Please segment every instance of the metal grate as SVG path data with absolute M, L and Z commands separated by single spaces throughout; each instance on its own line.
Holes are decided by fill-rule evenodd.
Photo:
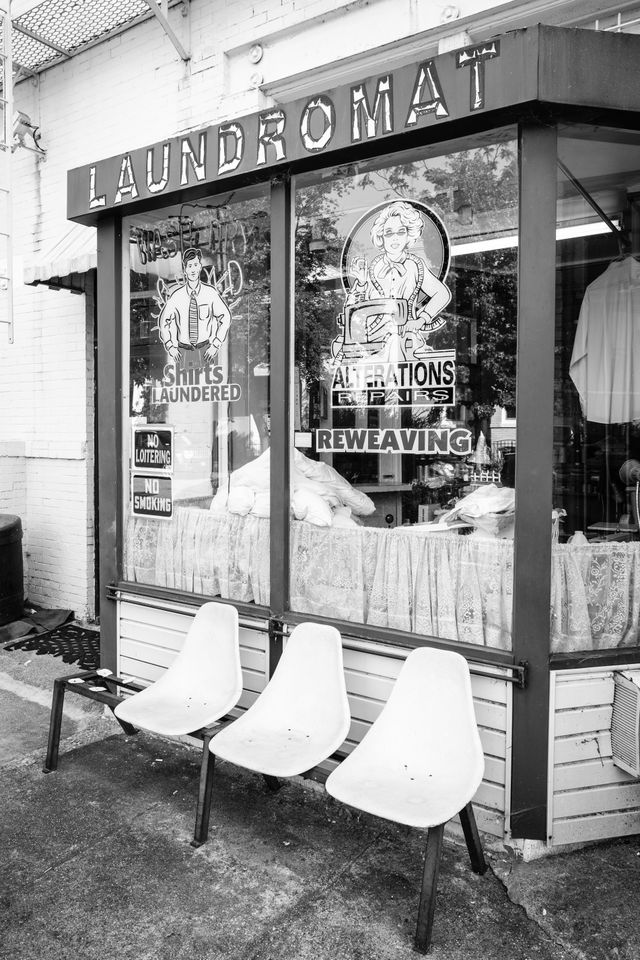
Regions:
M 90 45 L 104 40 L 135 23 L 154 16 L 145 0 L 42 0 L 44 1 L 21 15 L 13 18 L 13 59 L 15 64 L 34 72 L 67 58 Z M 169 0 L 168 6 L 173 7 L 184 0 Z
M 119 0 L 115 3 L 110 0 L 68 0 L 64 4 L 58 0 L 43 0 L 45 1 L 14 21 L 19 25 L 44 38 L 48 41 L 70 51 L 107 33 L 148 12 L 148 7 L 144 0 Z
M 15 62 L 32 70 L 37 66 L 42 66 L 51 61 L 59 58 L 60 54 L 56 51 L 44 44 L 27 37 L 13 30 L 13 38 L 14 58 Z

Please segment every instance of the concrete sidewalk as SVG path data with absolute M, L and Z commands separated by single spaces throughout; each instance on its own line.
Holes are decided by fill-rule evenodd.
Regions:
M 21 651 L 0 651 L 0 773 L 2 780 L 0 955 L 1 960 L 214 960 L 388 960 L 412 956 L 424 837 L 413 831 L 347 809 L 329 798 L 319 784 L 288 780 L 276 795 L 268 793 L 261 778 L 223 763 L 217 765 L 209 843 L 196 851 L 191 847 L 200 756 L 194 748 L 145 735 L 127 738 L 112 718 L 83 698 L 68 697 L 58 773 L 42 774 L 52 679 L 76 671 L 60 661 Z M 640 960 L 640 837 L 636 837 L 524 864 L 505 852 L 487 851 L 491 869 L 481 878 L 471 872 L 465 847 L 446 841 L 430 957 L 438 960 Z

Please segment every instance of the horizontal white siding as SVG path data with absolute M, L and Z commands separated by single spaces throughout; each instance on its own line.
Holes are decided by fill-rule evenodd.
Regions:
M 118 673 L 146 683 L 154 682 L 170 664 L 181 647 L 195 614 L 185 609 L 185 613 L 164 610 L 154 606 L 148 606 L 121 600 L 119 607 Z M 241 620 L 240 635 L 240 656 L 243 675 L 243 692 L 235 713 L 247 708 L 266 685 L 268 633 L 243 627 Z
M 610 667 L 597 670 L 559 671 L 551 674 L 555 707 L 552 722 L 552 795 L 549 813 L 550 837 L 553 846 L 640 833 L 640 783 L 613 764 L 610 733 L 614 691 L 613 672 Z

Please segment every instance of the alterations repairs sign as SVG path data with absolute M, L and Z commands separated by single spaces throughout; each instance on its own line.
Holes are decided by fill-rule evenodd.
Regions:
M 167 473 L 171 473 L 173 468 L 173 427 L 139 426 L 135 425 L 133 429 L 133 470 L 156 471 Z
M 173 508 L 172 489 L 172 480 L 171 476 L 149 475 L 141 475 L 133 474 L 131 482 L 132 504 L 132 515 L 136 516 L 168 519 L 172 517 Z

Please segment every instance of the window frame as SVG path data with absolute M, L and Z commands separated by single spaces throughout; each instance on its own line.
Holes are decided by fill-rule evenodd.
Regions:
M 289 439 L 293 407 L 292 382 L 287 373 L 293 353 L 294 202 L 295 173 L 312 167 L 319 170 L 337 165 L 335 154 L 313 164 L 291 163 L 285 174 L 265 171 L 263 179 L 271 184 L 271 269 L 272 431 L 273 465 L 271 475 L 271 584 L 269 608 L 230 600 L 244 616 L 264 617 L 293 626 L 309 617 L 289 610 Z M 539 577 L 540 566 L 536 563 L 535 592 L 539 600 L 521 622 L 521 568 L 530 576 L 532 550 L 527 546 L 518 561 L 517 543 L 524 538 L 539 540 L 543 526 L 537 520 L 545 506 L 543 499 L 544 484 L 531 484 L 523 468 L 516 470 L 516 502 L 525 500 L 528 519 L 516 517 L 513 588 L 514 592 L 513 650 L 505 651 L 395 630 L 318 617 L 337 626 L 345 636 L 411 649 L 421 645 L 456 650 L 472 662 L 507 667 L 533 661 L 523 637 L 535 632 L 537 649 L 543 649 L 546 662 L 549 654 L 549 625 L 541 632 L 540 616 L 541 592 L 550 593 L 548 565 Z M 123 487 L 119 466 L 123 425 L 121 405 L 106 404 L 111 410 L 111 427 L 106 427 L 99 445 L 112 451 L 108 458 L 103 452 L 100 490 L 103 518 L 115 514 L 115 523 L 102 546 L 101 583 L 114 587 L 197 606 L 209 598 L 151 585 L 132 584 L 123 579 L 122 501 L 127 492 Z M 122 216 L 107 216 L 98 223 L 100 260 L 99 287 L 110 287 L 108 315 L 104 308 L 104 291 L 99 328 L 99 392 L 104 402 L 106 395 L 120 396 L 123 310 Z M 523 218 L 523 150 L 529 150 L 530 132 L 545 129 L 534 121 L 518 124 L 518 153 L 521 248 L 518 265 L 519 310 L 517 391 L 518 421 L 517 433 L 518 459 L 522 458 L 526 443 L 523 414 L 523 378 L 527 370 L 534 384 L 533 392 L 539 393 L 540 375 L 536 364 L 522 362 L 521 332 L 537 327 L 538 319 L 522 321 L 525 299 L 520 293 L 526 259 L 539 257 L 545 245 L 538 235 L 543 228 L 540 216 Z M 372 149 L 372 143 L 350 149 L 349 160 L 380 153 L 402 153 L 407 141 L 401 136 Z M 433 128 L 423 131 L 425 144 L 436 144 L 444 151 L 462 138 L 459 129 Z M 224 182 L 218 189 L 209 185 L 208 197 L 256 182 L 255 178 L 239 178 L 237 183 Z M 202 194 L 202 190 L 184 190 L 170 201 L 187 202 Z M 545 186 L 540 176 L 534 191 L 536 214 L 542 209 L 540 190 Z M 540 471 L 539 440 L 535 439 L 527 461 L 537 461 Z M 551 528 L 538 549 L 550 559 Z M 504 117 L 482 125 L 486 131 L 506 126 Z M 540 303 L 540 271 L 536 267 L 536 298 Z M 555 290 L 555 275 L 551 269 L 549 297 Z M 540 425 L 539 397 L 532 414 Z M 153 210 L 167 205 L 168 196 L 153 204 Z M 119 278 L 116 290 L 106 275 Z M 555 197 L 555 183 L 544 191 Z M 535 346 L 542 338 L 531 336 Z M 555 171 L 555 138 L 552 161 Z M 549 443 L 549 470 L 552 449 Z M 522 487 L 526 497 L 518 496 Z M 526 258 L 521 251 L 530 249 Z

